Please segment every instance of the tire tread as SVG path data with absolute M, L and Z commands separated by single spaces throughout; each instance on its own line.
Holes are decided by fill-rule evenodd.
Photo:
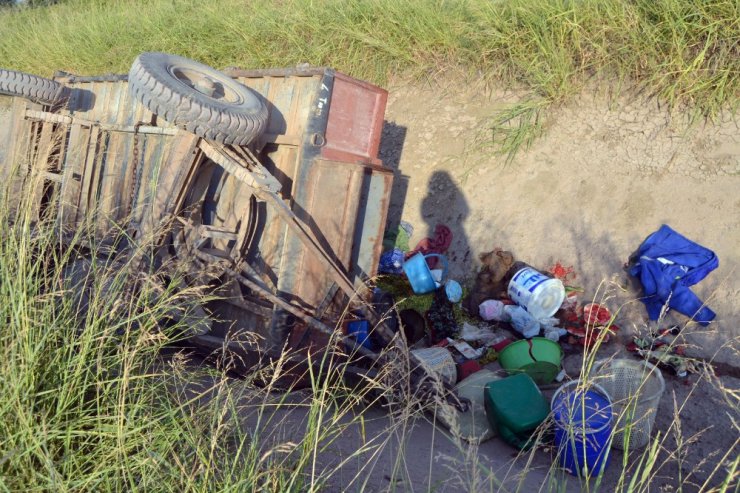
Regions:
M 36 103 L 50 105 L 54 105 L 66 103 L 70 96 L 71 92 L 69 88 L 55 81 L 47 79 L 30 74 L 4 69 L 0 69 L 0 94 L 21 97 L 28 99 Z
M 190 97 L 182 91 L 178 84 L 168 83 L 169 73 L 164 71 L 157 63 L 164 54 L 154 53 L 142 53 L 134 62 L 129 73 L 129 85 L 133 97 L 155 114 L 160 116 L 170 123 L 207 139 L 226 144 L 248 145 L 262 134 L 266 126 L 268 114 L 265 104 L 259 99 L 259 109 L 249 112 L 237 106 L 224 108 L 208 104 L 208 101 Z M 248 91 L 252 90 L 241 86 Z

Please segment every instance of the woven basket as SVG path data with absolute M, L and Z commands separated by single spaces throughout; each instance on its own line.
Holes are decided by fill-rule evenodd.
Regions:
M 613 447 L 622 450 L 631 450 L 643 447 L 649 442 L 652 430 L 657 414 L 658 407 L 665 385 L 661 372 L 655 366 L 643 361 L 636 361 L 625 359 L 602 360 L 595 364 L 593 374 L 594 382 L 599 384 L 608 394 L 611 399 L 617 420 L 614 430 Z

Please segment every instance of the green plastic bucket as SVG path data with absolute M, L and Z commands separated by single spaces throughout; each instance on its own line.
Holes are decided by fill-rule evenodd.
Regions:
M 535 337 L 528 340 L 520 340 L 506 346 L 499 356 L 500 365 L 511 374 L 522 372 L 527 373 L 539 386 L 551 383 L 560 371 L 563 355 L 562 349 L 558 343 L 542 337 Z

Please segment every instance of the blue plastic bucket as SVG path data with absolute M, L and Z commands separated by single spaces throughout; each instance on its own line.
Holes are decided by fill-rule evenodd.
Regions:
M 551 405 L 555 423 L 555 443 L 558 448 L 558 457 L 561 466 L 573 475 L 588 477 L 599 476 L 608 465 L 614 417 L 611 401 L 607 393 L 600 386 L 593 384 L 589 389 L 577 388 L 580 382 L 574 381 L 560 387 L 552 398 Z
M 427 264 L 426 259 L 432 257 L 437 257 L 443 262 L 443 271 L 442 278 L 446 277 L 448 268 L 448 262 L 445 256 L 440 254 L 429 254 L 425 255 L 418 253 L 403 263 L 403 269 L 410 283 L 415 294 L 423 294 L 431 292 L 436 289 L 435 281 Z
M 370 350 L 374 350 L 374 347 L 370 338 L 369 331 L 370 326 L 368 320 L 351 321 L 347 325 L 347 333 L 355 338 L 358 344 L 359 344 Z

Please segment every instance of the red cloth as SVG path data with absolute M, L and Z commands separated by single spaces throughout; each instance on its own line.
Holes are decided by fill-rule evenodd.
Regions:
M 434 236 L 430 238 L 425 238 L 420 241 L 414 249 L 406 254 L 405 258 L 407 259 L 418 253 L 425 255 L 432 253 L 444 254 L 452 243 L 453 235 L 449 227 L 443 224 L 439 224 L 435 227 Z M 430 269 L 435 269 L 438 260 L 435 256 L 426 260 Z
M 470 360 L 458 365 L 458 381 L 463 380 L 472 374 L 476 372 L 481 370 L 482 368 L 478 362 L 474 360 Z

